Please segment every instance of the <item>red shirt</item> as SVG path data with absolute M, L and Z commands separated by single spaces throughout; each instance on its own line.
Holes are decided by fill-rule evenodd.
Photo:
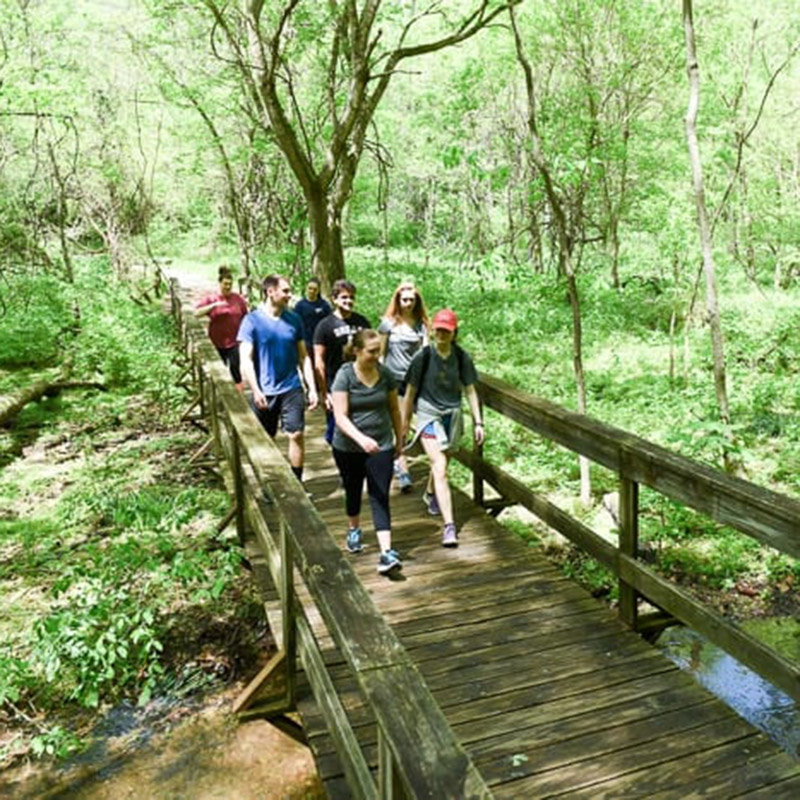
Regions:
M 247 304 L 241 296 L 232 292 L 227 297 L 218 292 L 205 296 L 197 305 L 197 309 L 218 301 L 222 301 L 224 305 L 217 306 L 209 311 L 209 336 L 212 342 L 217 348 L 225 349 L 237 346 L 236 338 L 241 321 L 248 312 Z

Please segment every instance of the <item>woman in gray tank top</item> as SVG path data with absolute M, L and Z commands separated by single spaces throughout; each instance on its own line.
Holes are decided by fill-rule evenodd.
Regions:
M 398 394 L 401 398 L 405 395 L 406 375 L 410 364 L 414 356 L 428 341 L 429 322 L 424 303 L 418 288 L 411 281 L 404 281 L 395 289 L 377 331 L 381 334 L 383 362 L 398 382 Z M 413 483 L 405 457 L 401 454 L 394 462 L 394 472 L 400 492 L 407 493 L 412 490 Z

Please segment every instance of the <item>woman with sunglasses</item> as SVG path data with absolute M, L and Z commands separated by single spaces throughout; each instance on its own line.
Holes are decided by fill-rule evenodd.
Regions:
M 423 299 L 417 287 L 411 281 L 404 281 L 395 289 L 377 331 L 381 334 L 383 363 L 397 381 L 399 397 L 404 397 L 407 371 L 414 356 L 427 342 L 429 323 Z M 403 493 L 411 492 L 413 483 L 405 457 L 401 455 L 395 460 L 394 471 L 398 486 Z
M 363 537 L 360 525 L 361 501 L 365 477 L 380 553 L 377 569 L 382 575 L 402 568 L 402 564 L 396 551 L 392 550 L 389 501 L 393 457 L 402 446 L 400 413 L 395 380 L 387 368 L 380 363 L 381 343 L 377 331 L 366 329 L 354 333 L 352 344 L 345 346 L 344 357 L 355 356 L 355 360 L 344 363 L 338 371 L 331 387 L 332 403 L 336 426 L 334 430 L 332 443 L 334 459 L 339 470 L 345 491 L 346 512 L 348 517 L 347 550 L 358 554 L 363 548 Z

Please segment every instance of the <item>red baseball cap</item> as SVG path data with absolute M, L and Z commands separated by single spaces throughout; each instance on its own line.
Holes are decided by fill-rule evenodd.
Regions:
M 458 318 L 454 311 L 450 309 L 442 309 L 435 314 L 432 321 L 432 329 L 443 329 L 451 331 L 455 331 L 458 326 Z

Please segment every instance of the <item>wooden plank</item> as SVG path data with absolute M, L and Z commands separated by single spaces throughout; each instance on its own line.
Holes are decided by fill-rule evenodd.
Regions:
M 639 771 L 630 773 L 617 780 L 594 785 L 586 789 L 570 792 L 573 800 L 588 800 L 606 796 L 622 797 L 647 796 L 649 800 L 689 800 L 693 798 L 730 797 L 734 794 L 769 785 L 800 770 L 800 766 L 784 753 L 776 753 L 774 743 L 764 737 L 756 737 L 755 741 L 744 746 L 737 740 Z M 690 785 L 686 780 L 687 775 L 693 775 Z
M 738 741 L 744 745 L 748 740 L 754 741 L 759 737 L 750 726 L 742 720 L 730 717 L 730 712 L 713 702 L 694 709 L 691 715 L 673 714 L 615 729 L 614 738 L 591 734 L 542 748 L 528 754 L 530 760 L 520 763 L 519 759 L 509 763 L 504 775 L 490 782 L 496 797 L 544 797 L 588 788 L 634 771 L 646 769 L 693 752 L 701 751 L 725 742 Z M 691 776 L 687 776 L 687 783 L 691 786 Z

